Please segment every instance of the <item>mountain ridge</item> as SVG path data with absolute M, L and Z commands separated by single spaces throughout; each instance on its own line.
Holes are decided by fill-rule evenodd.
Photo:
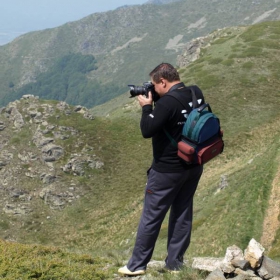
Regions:
M 91 89 L 92 94 L 86 93 L 82 106 L 97 105 L 123 93 L 127 90 L 126 85 L 131 83 L 142 84 L 147 78 L 147 73 L 156 65 L 164 60 L 174 64 L 184 45 L 193 38 L 205 35 L 216 29 L 231 25 L 250 24 L 257 21 L 272 20 L 279 18 L 277 11 L 280 2 L 270 1 L 261 1 L 256 4 L 249 2 L 211 1 L 211 2 L 188 0 L 158 5 L 146 4 L 138 6 L 132 6 L 107 12 L 90 15 L 78 21 L 67 23 L 57 28 L 29 33 L 20 37 L 8 45 L 0 47 L 0 59 L 3 65 L 0 75 L 1 98 L 2 106 L 13 99 L 13 95 L 18 98 L 17 92 L 22 86 L 36 81 L 37 74 L 46 71 L 54 64 L 56 59 L 70 53 L 81 53 L 85 55 L 91 54 L 98 60 L 98 68 L 86 77 L 93 85 Z M 97 87 L 103 89 L 110 87 L 115 89 L 105 93 L 94 89 Z M 58 94 L 57 99 L 65 101 L 63 97 Z M 77 87 L 77 91 L 81 95 L 85 94 Z

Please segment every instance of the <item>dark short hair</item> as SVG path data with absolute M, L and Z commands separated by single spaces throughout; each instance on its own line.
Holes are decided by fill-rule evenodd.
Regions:
M 162 64 L 158 65 L 155 69 L 151 71 L 149 75 L 155 83 L 159 83 L 161 78 L 163 78 L 167 80 L 169 82 L 180 81 L 179 73 L 177 71 L 171 64 L 167 63 L 160 63 Z

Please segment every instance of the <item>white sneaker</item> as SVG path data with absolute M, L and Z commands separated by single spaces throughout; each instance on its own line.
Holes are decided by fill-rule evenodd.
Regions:
M 128 269 L 127 266 L 125 266 L 120 268 L 119 267 L 118 273 L 122 274 L 123 275 L 134 276 L 141 275 L 145 274 L 145 270 L 137 270 L 133 272 Z

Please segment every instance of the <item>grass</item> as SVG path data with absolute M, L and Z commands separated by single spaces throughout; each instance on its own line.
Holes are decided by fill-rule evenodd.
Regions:
M 122 266 L 122 262 L 113 254 L 106 258 L 93 258 L 91 255 L 79 253 L 73 253 L 57 248 L 38 245 L 25 245 L 2 241 L 0 239 L 0 279 L 13 280 L 26 280 L 30 279 L 51 280 L 91 280 L 114 279 L 120 279 L 117 273 L 118 268 Z M 207 274 L 187 267 L 176 276 L 176 279 L 186 279 L 195 280 L 204 279 Z M 147 269 L 148 279 L 174 279 L 173 275 L 159 267 Z
M 63 251 L 57 248 L 45 247 L 38 245 L 20 245 L 15 243 L 0 241 L 0 279 L 15 280 L 40 279 L 45 280 L 55 279 L 84 280 L 94 279 L 96 280 L 103 279 L 107 279 L 110 277 L 107 270 L 106 272 L 103 266 L 105 261 L 101 259 L 93 259 L 91 256 L 83 254 L 75 254 Z

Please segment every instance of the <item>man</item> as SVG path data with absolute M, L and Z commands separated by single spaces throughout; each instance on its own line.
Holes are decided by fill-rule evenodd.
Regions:
M 186 116 L 192 109 L 192 96 L 190 88 L 186 87 L 180 80 L 177 70 L 171 65 L 167 63 L 162 63 L 153 70 L 150 74 L 151 81 L 159 98 L 154 109 L 151 91 L 148 98 L 144 95 L 139 95 L 138 98 L 139 103 L 142 108 L 142 116 L 140 125 L 143 137 L 148 138 L 152 137 L 153 155 L 152 167 L 148 171 L 148 179 L 146 187 L 143 211 L 139 225 L 134 249 L 132 256 L 127 265 L 118 270 L 119 273 L 125 275 L 139 275 L 144 274 L 148 263 L 152 256 L 154 248 L 160 229 L 161 225 L 168 210 L 170 210 L 167 247 L 166 268 L 172 271 L 180 270 L 183 265 L 183 256 L 188 247 L 190 242 L 193 212 L 193 199 L 198 183 L 203 171 L 203 167 L 199 165 L 189 165 L 182 161 L 177 155 L 177 149 L 171 142 L 167 136 L 167 132 L 178 142 L 180 139 L 183 125 L 186 120 Z M 204 97 L 198 87 L 195 87 L 195 93 L 199 104 L 204 104 Z M 176 98 L 172 97 L 176 92 Z

